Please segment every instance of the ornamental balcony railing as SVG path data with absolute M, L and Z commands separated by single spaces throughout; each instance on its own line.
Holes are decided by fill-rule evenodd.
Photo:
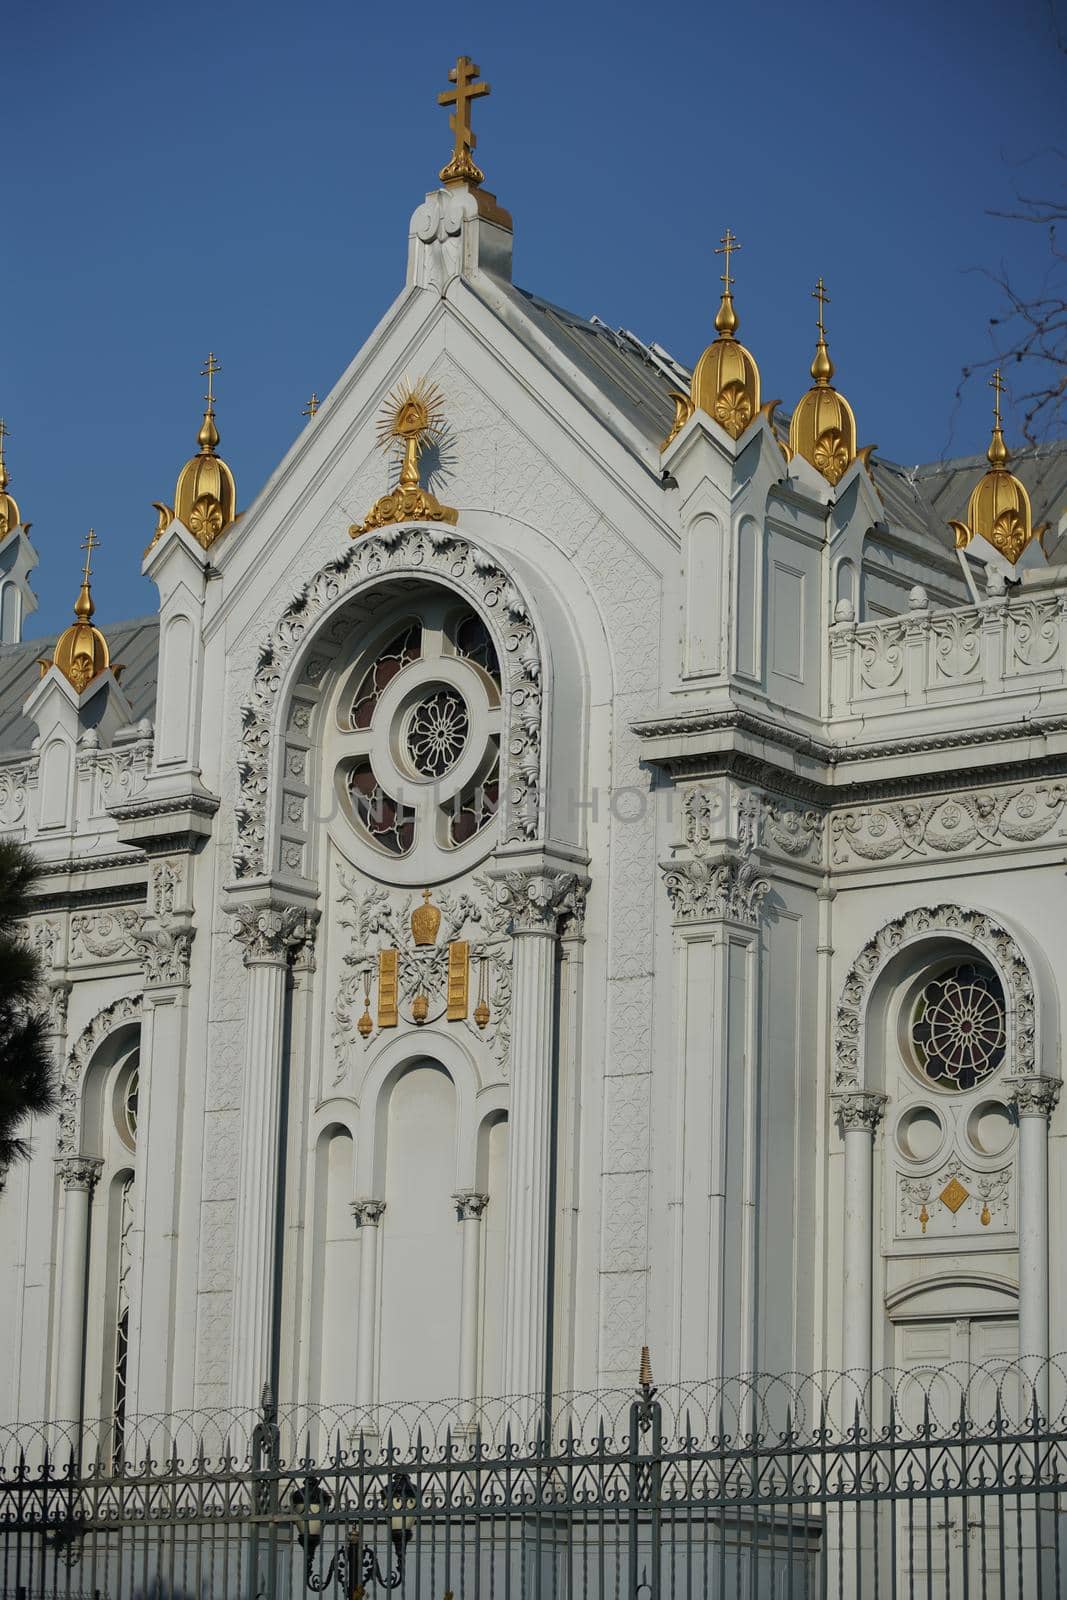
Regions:
M 787 1600 L 826 1595 L 1053 1600 L 1067 1581 L 1067 1421 L 1065 1368 L 1056 1364 L 885 1375 L 859 1387 L 849 1376 L 688 1385 L 659 1394 L 649 1378 L 632 1395 L 564 1396 L 548 1420 L 535 1404 L 507 1402 L 493 1420 L 464 1408 L 416 1423 L 410 1408 L 398 1408 L 396 1431 L 385 1414 L 344 1414 L 331 1441 L 316 1449 L 311 1414 L 280 1413 L 268 1396 L 237 1442 L 237 1415 L 217 1419 L 230 1446 L 209 1453 L 206 1437 L 185 1456 L 178 1439 L 189 1419 L 169 1419 L 169 1449 L 135 1458 L 128 1429 L 122 1456 L 107 1452 L 103 1433 L 70 1433 L 63 1457 L 40 1447 L 41 1434 L 10 1438 L 0 1483 L 0 1595 L 33 1600 L 63 1596 L 268 1600 L 326 1591 L 355 1599 L 382 1590 L 426 1600 L 549 1597 L 649 1600 L 670 1596 Z
M 974 704 L 984 702 L 978 724 L 1007 723 L 1031 716 L 1067 710 L 1067 593 L 1059 591 L 1032 596 L 1019 594 L 993 597 L 976 606 L 934 610 L 923 604 L 899 616 L 868 623 L 837 622 L 830 628 L 830 711 L 836 738 L 891 737 L 889 730 L 871 723 L 906 711 L 909 732 L 923 732 L 942 727 L 975 727 Z M 864 719 L 863 729 L 847 727 L 849 719 Z

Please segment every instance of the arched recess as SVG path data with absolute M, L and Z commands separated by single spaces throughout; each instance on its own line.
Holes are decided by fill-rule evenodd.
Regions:
M 868 1046 L 881 1017 L 878 1007 L 891 991 L 893 974 L 913 958 L 917 946 L 926 946 L 930 955 L 978 952 L 998 974 L 1004 991 L 1007 1071 L 1013 1075 L 1033 1074 L 1038 1061 L 1046 1074 L 1056 1057 L 1046 1041 L 1059 1041 L 1053 986 L 1038 957 L 1025 954 L 1014 934 L 987 913 L 950 904 L 914 909 L 885 924 L 866 944 L 846 975 L 835 1014 L 832 1086 L 835 1091 L 881 1090 L 884 1080 L 884 1064 L 879 1051 Z
M 423 1028 L 415 1041 L 403 1036 L 390 1041 L 370 1063 L 359 1090 L 355 1161 L 357 1193 L 380 1199 L 384 1177 L 389 1099 L 394 1085 L 412 1065 L 425 1058 L 437 1060 L 452 1080 L 456 1098 L 455 1165 L 452 1176 L 453 1190 L 475 1185 L 477 1168 L 477 1129 L 482 1109 L 479 1098 L 483 1089 L 475 1060 L 459 1040 L 438 1028 Z
M 309 866 L 306 843 L 290 829 L 283 844 L 282 817 L 296 811 L 301 785 L 282 781 L 306 772 L 312 722 L 327 677 L 354 630 L 367 624 L 403 587 L 431 583 L 452 590 L 481 616 L 489 627 L 503 670 L 501 747 L 508 759 L 502 775 L 501 841 L 521 844 L 538 842 L 546 832 L 547 742 L 542 735 L 553 693 L 553 671 L 566 668 L 544 644 L 544 630 L 528 597 L 494 556 L 451 530 L 400 524 L 358 540 L 311 578 L 287 607 L 261 651 L 243 713 L 242 748 L 237 782 L 235 872 L 239 880 L 280 869 L 306 877 Z
M 312 1355 L 311 1394 L 326 1405 L 351 1405 L 355 1402 L 353 1343 L 359 1285 L 359 1245 L 352 1207 L 354 1196 L 354 1143 L 349 1128 L 333 1121 L 322 1129 L 315 1143 L 313 1206 L 314 1210 L 311 1302 L 312 1312 Z
M 454 1196 L 456 1192 L 457 1098 L 454 1080 L 439 1060 L 424 1055 L 390 1076 L 382 1094 L 379 1192 L 386 1203 L 381 1224 L 381 1313 L 379 1321 L 379 1396 L 385 1401 L 429 1401 L 455 1394 L 458 1388 L 462 1303 L 462 1243 Z
M 62 1156 L 81 1154 L 95 1155 L 102 1152 L 85 1148 L 83 1141 L 83 1086 L 88 1063 L 113 1063 L 127 1047 L 131 1032 L 139 1030 L 142 1002 L 140 993 L 117 998 L 99 1011 L 82 1031 L 68 1053 L 60 1078 L 57 1152 Z

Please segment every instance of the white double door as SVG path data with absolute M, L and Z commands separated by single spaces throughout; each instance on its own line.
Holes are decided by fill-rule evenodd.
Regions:
M 952 1494 L 951 1489 L 959 1480 L 960 1451 L 933 1447 L 928 1451 L 917 1447 L 913 1478 L 947 1486 L 944 1495 L 899 1500 L 896 1531 L 901 1590 L 945 1598 L 990 1593 L 1022 1600 L 1027 1591 L 1025 1579 L 1020 1589 L 1020 1544 L 1024 1571 L 1032 1574 L 1037 1530 L 1032 1510 L 1024 1498 L 1021 1510 L 1012 1496 Z M 992 1434 L 996 1426 L 1000 1393 L 1000 1414 L 1006 1432 L 1013 1432 L 1026 1403 L 1014 1365 L 1018 1354 L 1018 1326 L 1015 1317 L 986 1315 L 898 1323 L 895 1328 L 898 1422 L 901 1434 L 914 1440 L 928 1424 L 932 1440 L 957 1437 L 962 1406 L 972 1432 Z M 990 1485 L 1003 1466 L 1010 1466 L 1011 1448 L 989 1450 L 983 1478 Z M 967 1481 L 980 1481 L 973 1455 Z

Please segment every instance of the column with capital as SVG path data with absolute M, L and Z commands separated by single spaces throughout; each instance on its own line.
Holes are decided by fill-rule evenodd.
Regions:
M 552 1144 L 552 1107 L 557 995 L 557 935 L 559 919 L 584 900 L 585 882 L 575 872 L 543 867 L 495 873 L 497 902 L 510 916 L 513 940 L 508 1179 L 503 1345 L 505 1394 L 530 1395 L 544 1393 L 551 1306 L 548 1277 L 550 1254 L 550 1197 L 555 1155 Z
M 232 1326 L 230 1399 L 233 1406 L 256 1407 L 265 1384 L 274 1384 L 274 1338 L 282 1077 L 285 1067 L 285 1020 L 288 971 L 292 952 L 313 937 L 314 924 L 308 909 L 270 902 L 235 907 L 235 936 L 244 947 L 244 963 L 248 972 L 246 1029 L 237 1192 L 235 1281 Z
M 858 1090 L 835 1093 L 833 1098 L 834 1108 L 843 1135 L 845 1148 L 844 1170 L 844 1234 L 842 1284 L 843 1306 L 842 1365 L 860 1388 L 865 1386 L 872 1368 L 873 1240 L 873 1147 L 875 1134 L 888 1098 L 883 1094 Z
M 1048 1128 L 1062 1089 L 1061 1080 L 1043 1075 L 1018 1075 L 1007 1080 L 1019 1125 L 1018 1165 L 1019 1305 L 1019 1357 L 1032 1361 L 1035 1367 L 1049 1356 L 1049 1245 Z
M 488 1201 L 488 1195 L 474 1190 L 465 1190 L 454 1193 L 453 1198 L 462 1227 L 462 1262 L 459 1373 L 459 1395 L 471 1408 L 478 1397 L 479 1303 L 482 1228 L 481 1219 Z
M 58 1422 L 77 1422 L 81 1420 L 84 1368 L 84 1344 L 90 1208 L 93 1191 L 99 1178 L 103 1163 L 100 1158 L 75 1156 L 57 1158 L 57 1168 L 64 1193 L 63 1214 L 63 1233 L 55 1416 Z
M 672 1197 L 679 1219 L 674 1246 L 673 1370 L 733 1374 L 756 1365 L 756 1292 L 758 1280 L 757 1197 L 760 1166 L 759 1083 L 759 1019 L 762 903 L 768 887 L 755 846 L 749 815 L 728 791 L 698 790 L 685 797 L 688 853 L 662 865 L 674 925 L 678 1051 Z
M 178 1343 L 176 1297 L 181 1161 L 192 922 L 191 909 L 187 903 L 187 863 L 178 859 L 155 859 L 149 865 L 149 914 L 137 939 L 144 980 L 139 1068 L 139 1117 L 133 1194 L 134 1212 L 131 1243 L 128 1404 L 131 1414 L 163 1413 L 174 1405 L 173 1362 Z
M 385 1208 L 385 1200 L 362 1198 L 352 1202 L 352 1213 L 360 1231 L 361 1245 L 356 1350 L 356 1405 L 362 1412 L 373 1406 L 375 1399 L 374 1385 L 375 1349 L 378 1322 L 378 1249 L 379 1227 Z M 372 1431 L 361 1421 L 360 1426 L 365 1436 Z

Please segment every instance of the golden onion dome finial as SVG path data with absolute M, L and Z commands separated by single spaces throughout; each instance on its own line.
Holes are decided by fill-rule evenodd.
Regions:
M 81 584 L 74 608 L 75 621 L 58 637 L 51 660 L 42 657 L 39 662 L 42 677 L 53 665 L 59 669 L 79 694 L 97 677 L 111 666 L 109 649 L 103 633 L 90 622 L 94 612 L 90 581 L 92 553 L 101 543 L 91 527 L 81 548 L 86 552 Z M 113 670 L 117 673 L 122 669 L 116 666 Z
M 728 227 L 714 253 L 724 256 L 724 270 L 720 276 L 723 287 L 718 311 L 715 318 L 716 339 L 702 354 L 694 369 L 689 394 L 674 393 L 675 417 L 671 430 L 661 448 L 665 451 L 698 408 L 707 413 L 735 440 L 743 434 L 760 410 L 760 375 L 754 356 L 735 338 L 739 322 L 733 300 L 732 254 L 742 248 Z
M 835 369 L 829 353 L 825 324 L 825 306 L 831 301 L 821 275 L 811 295 L 818 303 L 816 351 L 810 369 L 813 385 L 797 404 L 790 421 L 789 456 L 803 456 L 834 488 L 858 456 L 866 461 L 874 446 L 858 451 L 855 416 L 847 400 L 831 385 Z
M 981 537 L 1014 566 L 1032 540 L 1041 538 L 1049 524 L 1033 527 L 1031 502 L 1025 486 L 1009 469 L 1010 456 L 1003 435 L 1001 400 L 1003 385 L 1001 371 L 997 367 L 989 384 L 994 390 L 994 422 L 990 443 L 986 452 L 989 467 L 971 493 L 965 522 L 950 521 L 957 548 L 966 548 L 977 535 Z
M 158 514 L 155 534 L 145 553 L 160 539 L 174 518 L 180 520 L 205 551 L 236 521 L 236 488 L 233 475 L 227 463 L 217 454 L 220 437 L 215 418 L 214 378 L 223 369 L 212 350 L 200 371 L 208 380 L 203 419 L 197 437 L 198 453 L 185 464 L 177 480 L 173 507 L 157 502 L 155 508 Z
M 4 419 L 0 416 L 0 539 L 4 537 L 21 524 L 21 515 L 15 498 L 6 492 L 10 481 L 6 465 L 5 448 L 5 439 L 11 435 Z

